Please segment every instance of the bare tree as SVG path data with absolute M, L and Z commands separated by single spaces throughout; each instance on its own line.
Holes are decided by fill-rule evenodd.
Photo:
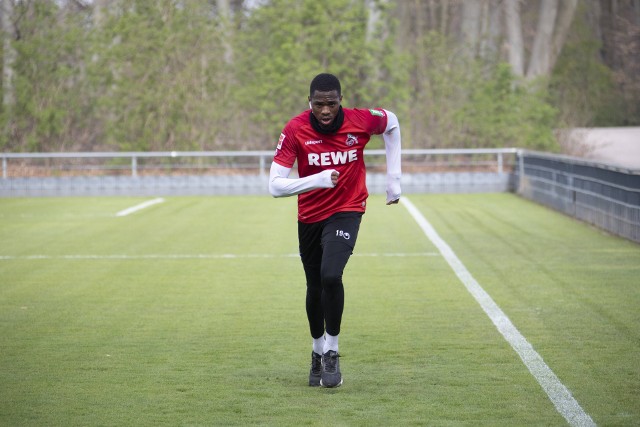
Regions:
M 546 74 L 550 67 L 550 54 L 555 25 L 555 22 L 558 9 L 558 0 L 542 0 L 540 4 L 540 10 L 537 28 L 529 64 L 527 68 L 527 78 L 531 78 Z
M 562 8 L 559 12 L 559 4 L 558 0 L 542 0 L 540 7 L 540 11 L 537 29 L 529 66 L 527 70 L 527 78 L 531 79 L 539 76 L 548 75 L 551 71 L 555 63 L 565 41 L 577 6 L 577 0 L 564 0 L 562 3 Z
M 521 0 L 504 0 L 504 13 L 506 24 L 509 61 L 515 74 L 530 79 L 550 74 L 565 42 L 577 7 L 577 0 L 541 0 L 540 3 L 537 24 L 529 61 L 525 65 L 525 45 L 523 41 L 523 31 L 521 17 Z
M 637 124 L 640 110 L 640 64 L 640 1 L 622 0 L 609 1 L 601 0 L 600 5 L 603 49 L 602 53 L 604 62 L 613 69 L 615 81 L 622 95 L 620 100 L 624 102 L 627 118 L 625 122 Z
M 462 18 L 460 32 L 464 48 L 467 52 L 468 56 L 473 57 L 476 55 L 479 42 L 481 36 L 480 32 L 482 17 L 482 12 L 483 0 L 468 0 L 463 3 L 462 10 Z
M 94 26 L 99 29 L 104 23 L 108 5 L 108 0 L 94 0 L 92 13 Z
M 502 30 L 501 27 L 501 17 L 502 9 L 499 5 L 500 0 L 469 0 L 461 3 L 461 13 L 459 35 L 463 45 L 463 49 L 470 58 L 476 57 L 487 58 L 491 55 L 497 52 Z
M 375 0 L 366 0 L 366 5 L 368 12 L 368 17 L 366 31 L 366 38 L 367 42 L 373 41 L 377 28 L 380 22 L 380 11 L 377 6 Z
M 556 29 L 552 43 L 550 55 L 550 67 L 552 68 L 555 64 L 566 40 L 577 9 L 578 0 L 564 0 L 562 3 L 562 7 L 556 23 Z
M 488 0 L 483 3 L 482 14 L 482 20 L 481 31 L 482 37 L 480 41 L 479 52 L 480 57 L 485 58 L 495 54 L 499 51 L 499 45 L 502 33 L 502 9 L 499 5 L 500 0 Z
M 2 0 L 1 8 L 0 12 L 1 16 L 0 22 L 3 40 L 3 78 L 2 82 L 3 96 L 3 105 L 6 111 L 11 109 L 15 101 L 13 81 L 14 75 L 14 64 L 16 57 L 16 53 L 12 43 L 15 36 L 12 19 L 13 17 L 13 0 Z
M 227 65 L 233 63 L 233 50 L 230 39 L 231 39 L 232 25 L 232 15 L 229 0 L 216 0 L 219 17 L 222 29 L 224 49 L 224 60 Z

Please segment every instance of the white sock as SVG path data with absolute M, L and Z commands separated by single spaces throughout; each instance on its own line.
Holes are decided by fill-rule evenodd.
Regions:
M 323 354 L 331 350 L 338 352 L 338 335 L 334 336 L 327 334 L 325 334 L 325 341 L 323 350 Z
M 314 337 L 313 342 L 313 352 L 322 356 L 325 343 L 325 339 L 323 335 L 322 337 L 315 339 Z

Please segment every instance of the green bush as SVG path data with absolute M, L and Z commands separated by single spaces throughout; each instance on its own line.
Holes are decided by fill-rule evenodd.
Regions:
M 558 149 L 553 133 L 558 111 L 548 102 L 545 90 L 534 83 L 527 84 L 517 81 L 508 64 L 499 62 L 486 79 L 476 78 L 476 82 L 471 91 L 468 101 L 456 115 L 456 122 L 464 128 L 466 147 L 503 147 L 512 146 L 537 150 L 554 151 Z

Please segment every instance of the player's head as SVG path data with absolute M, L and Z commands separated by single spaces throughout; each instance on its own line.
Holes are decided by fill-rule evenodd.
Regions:
M 335 75 L 327 73 L 321 73 L 316 76 L 311 82 L 310 87 L 310 91 L 309 96 L 313 97 L 315 91 L 326 92 L 337 91 L 338 96 L 341 97 L 341 87 L 339 79 Z
M 313 115 L 317 121 L 320 129 L 327 130 L 332 129 L 332 125 L 339 127 L 340 123 L 334 121 L 341 114 L 340 106 L 342 98 L 340 82 L 336 76 L 327 73 L 323 73 L 316 76 L 312 81 L 310 85 L 309 106 Z

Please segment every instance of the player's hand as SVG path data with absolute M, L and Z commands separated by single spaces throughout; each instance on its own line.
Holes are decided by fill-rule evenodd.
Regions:
M 400 183 L 401 179 L 401 175 L 392 175 L 388 174 L 387 177 L 386 200 L 386 205 L 398 204 L 402 192 Z
M 337 184 L 339 175 L 339 172 L 338 172 L 334 170 L 331 174 L 331 181 L 334 187 Z
M 319 181 L 318 188 L 334 188 L 338 182 L 339 172 L 333 169 L 327 169 L 322 171 L 317 174 Z

